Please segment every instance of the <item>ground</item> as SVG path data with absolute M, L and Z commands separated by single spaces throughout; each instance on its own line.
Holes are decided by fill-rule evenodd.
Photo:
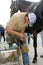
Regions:
M 31 39 L 29 46 L 30 51 L 29 52 L 30 61 L 30 65 L 43 65 L 43 58 L 40 58 L 40 55 L 43 54 L 43 48 L 41 42 L 42 44 L 41 38 L 39 33 L 38 35 L 38 39 L 37 43 L 38 47 L 37 49 L 38 53 L 37 63 L 34 64 L 32 63 L 34 51 L 33 44 L 33 40 Z M 0 62 L 0 65 L 17 65 L 15 64 L 19 65 L 18 62 L 8 62 L 4 64 L 1 64 Z M 23 65 L 21 63 L 23 62 L 21 62 L 20 65 Z

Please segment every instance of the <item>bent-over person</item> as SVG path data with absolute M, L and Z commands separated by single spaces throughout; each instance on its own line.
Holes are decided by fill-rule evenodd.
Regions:
M 29 49 L 26 43 L 25 42 L 25 37 L 24 33 L 25 29 L 28 25 L 28 24 L 27 20 L 26 22 L 24 18 L 26 14 L 25 12 L 19 12 L 21 13 L 18 12 L 16 13 L 11 17 L 6 26 L 6 30 L 9 35 L 10 35 L 10 39 L 14 42 L 16 42 L 16 43 L 19 47 L 21 49 L 23 60 L 24 65 L 29 65 L 29 56 L 28 55 Z M 26 58 L 25 59 L 25 57 L 26 57 Z

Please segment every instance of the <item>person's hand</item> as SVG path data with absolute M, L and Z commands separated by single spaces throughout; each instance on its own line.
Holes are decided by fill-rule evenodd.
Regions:
M 20 33 L 19 36 L 22 41 L 26 40 L 25 39 L 25 35 L 22 33 Z

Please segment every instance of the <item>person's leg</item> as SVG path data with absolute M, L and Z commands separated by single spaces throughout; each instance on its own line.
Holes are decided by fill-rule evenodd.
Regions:
M 5 42 L 5 34 L 3 33 L 2 35 Z
M 1 41 L 1 35 L 0 37 L 0 43 Z
M 30 63 L 29 59 L 29 55 L 28 52 L 22 52 L 23 64 L 25 65 L 29 65 Z
M 0 43 L 1 41 L 1 30 L 0 32 Z
M 22 52 L 23 62 L 24 65 L 29 65 L 30 64 L 30 61 L 29 61 L 29 55 L 25 48 L 25 52 Z M 24 33 L 25 36 L 27 37 L 25 38 L 25 43 L 26 43 L 26 45 L 28 45 L 28 40 L 30 40 L 30 38 L 28 38 L 29 35 L 27 35 L 27 33 Z M 30 34 L 28 33 L 28 34 Z M 26 48 L 26 47 L 25 47 Z M 29 48 L 28 48 L 29 49 Z
M 42 46 L 43 48 L 43 31 L 41 31 L 40 34 L 41 34 Z M 39 56 L 41 57 L 42 58 L 43 58 L 43 54 Z

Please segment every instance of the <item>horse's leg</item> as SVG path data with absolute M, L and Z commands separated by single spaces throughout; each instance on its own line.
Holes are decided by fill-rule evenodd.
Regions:
M 33 38 L 34 36 L 33 41 L 34 53 L 33 63 L 36 63 L 37 61 L 37 34 L 33 35 Z

